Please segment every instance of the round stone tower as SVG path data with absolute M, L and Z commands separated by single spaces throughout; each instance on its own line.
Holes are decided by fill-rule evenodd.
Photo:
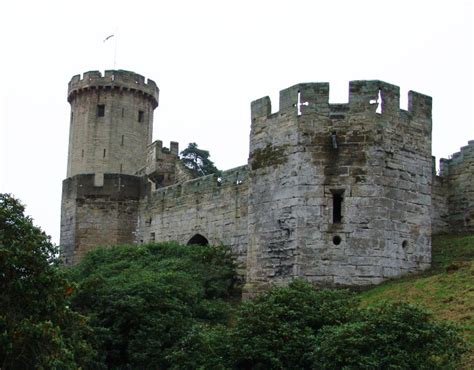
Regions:
M 63 183 L 61 214 L 61 233 L 60 242 L 62 258 L 66 264 L 73 264 L 79 261 L 89 250 L 98 246 L 134 243 L 137 226 L 139 202 L 142 190 L 146 187 L 145 172 L 148 146 L 152 141 L 153 111 L 158 105 L 159 90 L 154 82 L 132 72 L 119 70 L 106 71 L 104 75 L 97 71 L 85 72 L 82 79 L 79 75 L 74 76 L 68 84 L 68 100 L 71 106 L 70 131 L 67 176 Z
M 146 81 L 144 77 L 136 73 L 120 70 L 115 71 L 106 71 L 103 77 L 99 71 L 86 72 L 81 80 L 80 75 L 74 76 L 69 83 L 68 90 L 68 100 L 71 106 L 70 131 L 67 173 L 67 178 L 80 174 L 100 174 L 111 173 L 135 175 L 145 167 L 147 145 L 152 144 L 153 112 L 158 105 L 159 90 L 154 82 L 150 80 Z

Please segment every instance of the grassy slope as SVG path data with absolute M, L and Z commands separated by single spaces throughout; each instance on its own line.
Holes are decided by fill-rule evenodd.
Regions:
M 422 274 L 389 281 L 362 293 L 361 298 L 363 305 L 373 305 L 385 301 L 404 301 L 423 306 L 433 313 L 436 320 L 449 320 L 461 326 L 467 339 L 471 346 L 470 353 L 466 354 L 465 363 L 474 363 L 474 236 L 450 236 L 437 236 L 433 238 L 433 267 L 428 271 Z

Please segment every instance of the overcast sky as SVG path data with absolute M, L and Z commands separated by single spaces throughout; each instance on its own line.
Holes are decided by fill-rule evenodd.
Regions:
M 438 158 L 450 155 L 474 138 L 473 79 L 473 8 L 470 1 L 452 0 L 366 1 L 362 0 L 214 1 L 209 0 L 169 1 L 87 1 L 16 1 L 0 2 L 0 192 L 11 192 L 26 204 L 28 213 L 58 244 L 59 240 L 61 184 L 66 175 L 69 116 L 69 105 L 66 100 L 67 84 L 72 76 L 90 70 L 101 70 L 117 68 L 131 70 L 154 80 L 160 88 L 160 105 L 155 112 L 154 139 L 161 139 L 167 147 L 171 140 L 179 142 L 181 151 L 190 141 L 209 151 L 218 168 L 226 169 L 245 164 L 247 160 L 250 123 L 250 102 L 266 95 L 271 97 L 274 111 L 278 110 L 278 92 L 299 82 L 330 82 L 330 99 L 332 103 L 347 102 L 348 80 L 379 79 L 401 86 L 401 106 L 406 110 L 408 89 L 433 96 L 433 152 Z M 104 44 L 103 39 L 112 34 L 116 35 Z

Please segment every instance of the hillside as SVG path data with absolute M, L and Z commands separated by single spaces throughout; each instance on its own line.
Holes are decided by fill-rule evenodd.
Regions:
M 452 321 L 461 326 L 471 347 L 469 354 L 465 358 L 466 367 L 474 362 L 474 236 L 445 235 L 434 237 L 432 242 L 433 246 L 433 267 L 422 275 L 410 276 L 403 278 L 389 281 L 360 294 L 363 306 L 370 306 L 385 301 L 403 301 L 415 304 L 421 305 L 431 311 L 437 319 Z

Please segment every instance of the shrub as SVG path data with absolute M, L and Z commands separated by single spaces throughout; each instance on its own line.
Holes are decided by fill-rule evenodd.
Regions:
M 455 369 L 465 348 L 457 330 L 452 326 L 431 321 L 430 315 L 420 308 L 408 304 L 398 303 L 365 310 L 360 319 L 334 326 L 329 326 L 322 329 L 318 335 L 314 356 L 315 360 L 312 367 L 320 369 L 339 369 L 343 368 L 362 369 Z
M 230 360 L 234 367 L 262 369 L 271 368 L 306 368 L 312 364 L 311 353 L 314 347 L 318 331 L 326 325 L 338 325 L 346 322 L 358 313 L 354 309 L 357 305 L 353 294 L 345 290 L 316 290 L 308 283 L 301 280 L 295 280 L 286 287 L 276 287 L 250 301 L 244 302 L 237 314 L 235 327 L 231 331 L 231 339 L 232 347 L 229 354 Z
M 227 322 L 231 307 L 224 299 L 238 293 L 235 287 L 234 263 L 227 250 L 222 247 L 200 246 L 184 246 L 168 243 L 137 246 L 120 246 L 108 248 L 99 248 L 87 254 L 83 261 L 69 271 L 69 276 L 79 285 L 72 302 L 74 308 L 89 316 L 96 334 L 94 340 L 105 365 L 114 368 L 168 368 L 172 366 L 167 357 L 175 351 L 175 346 L 199 323 L 223 324 Z

